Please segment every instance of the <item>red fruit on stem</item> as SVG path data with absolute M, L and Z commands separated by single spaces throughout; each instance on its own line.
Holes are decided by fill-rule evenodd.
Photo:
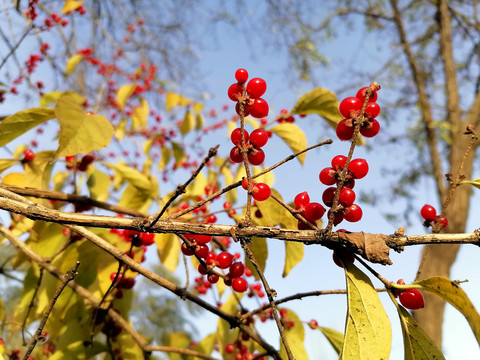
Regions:
M 400 303 L 406 308 L 412 310 L 416 310 L 420 309 L 424 307 L 424 300 L 423 296 L 419 290 L 417 289 L 407 289 L 401 294 L 399 296 Z
M 307 192 L 302 192 L 302 193 L 297 194 L 294 200 L 294 204 L 297 209 L 303 208 L 307 206 L 310 201 L 310 200 L 309 196 Z
M 208 272 L 206 268 L 201 264 L 199 264 L 197 270 L 198 268 L 198 272 L 203 275 L 206 275 Z
M 230 266 L 229 270 L 229 274 L 228 274 L 230 278 L 234 278 L 242 276 L 244 273 L 245 268 L 242 262 L 235 262 Z
M 339 110 L 341 115 L 346 119 L 353 118 L 359 115 L 363 106 L 363 104 L 361 100 L 355 97 L 348 97 L 344 99 L 343 99 L 339 106 Z
M 26 161 L 30 161 L 34 160 L 35 156 L 35 154 L 31 149 L 27 149 L 23 151 L 24 156 L 24 160 Z
M 330 207 L 333 205 L 333 201 L 336 190 L 336 187 L 329 187 L 324 191 L 322 196 L 322 200 L 326 206 Z
M 338 138 L 342 141 L 348 141 L 352 139 L 354 131 L 354 127 L 352 126 L 348 126 L 347 124 L 347 120 L 344 119 L 337 124 L 336 130 L 336 134 Z
M 237 292 L 244 292 L 248 289 L 248 285 L 247 282 L 244 278 L 240 277 L 236 277 L 232 279 L 232 289 Z
M 303 222 L 304 221 L 298 221 L 297 226 L 298 230 L 312 230 L 312 229 L 308 224 Z M 316 222 L 310 222 L 314 225 L 317 225 Z
M 347 188 L 343 187 L 340 192 L 339 199 L 340 204 L 346 207 L 347 207 L 353 204 L 355 200 L 356 196 L 354 191 L 351 189 Z
M 353 222 L 357 222 L 362 219 L 363 214 L 362 210 L 358 205 L 354 204 L 353 204 L 348 207 L 344 209 L 344 218 L 346 221 Z
M 325 209 L 321 204 L 315 202 L 311 202 L 313 203 L 310 203 L 305 207 L 304 216 L 308 221 L 314 222 L 320 219 L 324 215 L 326 210 Z
M 263 150 L 261 149 L 253 149 L 253 151 L 248 153 L 247 156 L 249 163 L 255 166 L 261 165 L 263 162 L 265 158 L 265 154 Z
M 239 163 L 243 162 L 243 158 L 239 148 L 235 146 L 231 149 L 230 154 L 230 160 L 234 163 Z
M 267 86 L 265 80 L 264 80 L 260 78 L 252 78 L 248 83 L 246 87 L 247 93 L 250 97 L 255 99 L 259 98 L 265 93 Z
M 366 107 L 365 109 L 365 113 L 367 117 L 372 118 L 376 118 L 380 113 L 381 109 L 379 105 L 375 102 L 369 102 Z
M 242 103 L 238 102 L 235 107 L 236 113 L 240 116 L 248 116 L 250 113 L 250 107 L 246 105 L 243 105 L 243 112 L 242 114 L 241 108 L 241 104 Z
M 266 130 L 262 129 L 255 129 L 250 135 L 250 142 L 254 147 L 259 148 L 263 147 L 268 141 L 268 134 Z
M 227 92 L 228 96 L 232 101 L 236 101 L 237 102 L 239 101 L 241 96 L 242 96 L 243 90 L 243 86 L 239 85 L 238 83 L 234 83 L 229 87 Z
M 435 208 L 432 206 L 427 204 L 423 206 L 420 212 L 421 215 L 423 219 L 432 221 L 436 220 L 437 216 Z
M 197 243 L 197 244 L 201 245 L 205 245 L 209 243 L 212 239 L 212 236 L 210 235 L 195 235 L 195 239 Z
M 229 354 L 232 354 L 234 352 L 235 348 L 234 344 L 227 344 L 225 348 L 225 352 Z
M 147 246 L 149 246 L 153 244 L 154 242 L 154 233 L 142 233 L 141 236 L 141 241 L 142 245 Z
M 238 83 L 245 83 L 248 79 L 248 73 L 246 69 L 240 68 L 241 69 L 237 69 L 235 73 L 235 79 L 236 79 Z
M 241 144 L 241 128 L 237 128 L 233 130 L 230 137 L 233 144 L 240 148 Z M 247 143 L 249 139 L 249 134 L 244 128 L 244 133 L 245 143 Z
M 248 180 L 245 176 L 242 180 L 242 187 L 243 189 L 248 190 Z M 255 183 L 252 179 L 251 181 L 252 187 L 256 184 Z
M 347 157 L 346 157 L 342 155 L 338 155 L 334 157 L 331 162 L 332 168 L 335 170 L 339 170 L 343 169 L 346 163 Z
M 366 176 L 368 172 L 369 169 L 367 161 L 364 159 L 353 159 L 349 164 L 348 169 L 352 174 L 355 179 L 360 179 Z
M 312 329 L 316 329 L 318 326 L 318 322 L 315 320 L 310 320 L 308 323 L 309 327 Z
M 209 251 L 207 256 L 205 260 L 205 261 L 207 265 L 211 265 L 215 266 L 216 264 L 216 254 L 213 252 Z
M 233 261 L 233 255 L 228 252 L 221 252 L 216 256 L 216 260 L 217 266 L 221 269 L 226 269 L 230 267 Z
M 366 126 L 362 126 L 360 129 L 360 133 L 364 136 L 368 138 L 371 138 L 377 135 L 380 130 L 380 125 L 376 119 L 374 119 Z
M 267 184 L 262 183 L 259 183 L 255 184 L 252 190 L 252 194 L 253 198 L 257 201 L 262 201 L 266 200 L 270 197 L 271 193 L 271 189 L 270 188 Z
M 257 98 L 249 108 L 249 112 L 253 117 L 258 118 L 262 118 L 267 116 L 269 112 L 269 108 L 268 104 L 265 100 L 261 98 Z
M 364 87 L 357 91 L 356 98 L 357 98 L 362 102 L 362 106 L 365 100 L 366 96 L 366 91 L 370 88 L 368 87 Z M 368 103 L 372 103 L 376 102 L 377 98 L 377 94 L 376 91 L 373 91 L 370 95 L 368 102 Z
M 320 182 L 325 185 L 331 185 L 335 184 L 336 180 L 335 175 L 336 177 L 336 172 L 333 168 L 329 167 L 325 168 L 320 172 L 319 177 Z
M 435 220 L 435 224 L 440 224 L 440 228 L 446 228 L 448 225 L 448 220 L 445 216 L 441 215 L 438 215 Z
M 209 274 L 207 277 L 208 282 L 211 282 L 209 283 L 214 284 L 218 282 L 219 278 L 219 276 L 215 274 Z
M 182 243 L 181 248 L 182 253 L 187 256 L 190 256 L 194 254 L 195 253 L 191 250 L 190 250 L 186 244 L 187 243 Z

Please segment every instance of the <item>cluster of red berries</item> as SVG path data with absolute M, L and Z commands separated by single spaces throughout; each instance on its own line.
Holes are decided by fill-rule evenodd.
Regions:
M 94 162 L 95 158 L 96 157 L 92 154 L 87 154 L 83 156 L 79 162 L 76 161 L 76 157 L 74 156 L 66 156 L 65 158 L 66 164 L 66 168 L 70 170 L 71 170 L 75 168 L 78 172 L 79 171 L 85 172 L 88 168 L 90 164 Z
M 258 353 L 251 353 L 247 344 L 244 344 L 243 341 L 248 341 L 251 337 L 246 333 L 242 332 L 240 336 L 237 340 L 232 343 L 225 345 L 225 353 L 235 355 L 232 359 L 237 360 L 254 360 L 252 359 L 263 360 L 265 357 L 258 357 Z M 247 325 L 253 323 L 253 318 L 249 317 L 247 320 Z
M 47 28 L 52 27 L 56 24 L 58 24 L 64 27 L 68 25 L 68 20 L 64 19 L 56 14 L 54 12 L 52 15 L 51 13 L 51 18 L 48 18 L 44 20 L 44 23 Z
M 247 158 L 249 163 L 255 166 L 261 165 L 264 161 L 265 157 L 265 153 L 261 148 L 267 144 L 269 136 L 266 130 L 260 128 L 251 132 L 250 135 L 244 128 L 243 135 L 244 135 L 245 147 L 247 154 Z M 242 143 L 241 128 L 235 128 L 231 134 L 231 142 L 235 145 L 230 152 L 230 158 L 233 163 L 239 163 L 243 162 L 243 157 L 241 153 Z
M 376 91 L 372 91 L 362 115 L 362 111 L 369 87 L 364 87 L 358 91 L 355 97 L 348 97 L 342 100 L 339 106 L 339 110 L 344 119 L 337 124 L 336 133 L 340 140 L 347 141 L 352 139 L 356 122 L 361 120 L 360 127 L 360 132 L 363 136 L 371 138 L 377 135 L 380 130 L 380 126 L 378 122 L 375 118 L 380 114 L 380 106 L 376 103 L 377 97 Z
M 324 207 L 320 204 L 316 202 L 310 202 L 310 198 L 307 192 L 302 192 L 297 195 L 294 200 L 294 204 L 296 209 L 309 223 L 313 225 L 317 225 L 316 222 L 322 218 L 326 211 Z M 310 229 L 310 225 L 300 221 L 298 223 L 298 229 L 303 230 Z
M 29 162 L 34 160 L 36 155 L 31 149 L 26 149 L 25 151 L 24 149 L 23 156 L 24 154 L 23 162 Z
M 269 111 L 268 103 L 261 97 L 265 92 L 267 87 L 265 80 L 258 78 L 251 79 L 245 87 L 245 84 L 248 79 L 248 72 L 244 69 L 238 69 L 235 73 L 235 78 L 238 82 L 231 85 L 228 90 L 228 97 L 233 101 L 237 102 L 236 107 L 236 111 L 239 116 L 246 116 L 250 115 L 256 118 L 262 118 L 267 116 Z
M 252 197 L 257 201 L 264 201 L 268 199 L 269 198 L 271 194 L 271 190 L 269 186 L 267 184 L 263 183 L 255 183 L 252 179 Z M 247 178 L 243 178 L 242 183 L 242 185 L 243 189 L 248 190 L 248 182 Z
M 435 227 L 440 230 L 441 229 L 446 228 L 448 225 L 448 220 L 445 216 L 441 215 L 437 215 L 435 208 L 432 206 L 427 204 L 422 207 L 420 214 L 424 220 L 424 226 L 428 227 L 430 226 Z
M 424 307 L 424 299 L 422 293 L 417 289 L 410 289 L 402 290 L 394 288 L 392 292 L 394 296 L 399 298 L 401 304 L 406 308 L 412 310 L 416 310 L 420 309 Z M 399 279 L 396 284 L 405 285 L 404 279 Z

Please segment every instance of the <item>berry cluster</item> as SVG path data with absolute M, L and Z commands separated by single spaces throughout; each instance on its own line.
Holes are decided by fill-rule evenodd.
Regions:
M 348 97 L 342 100 L 339 106 L 339 110 L 344 119 L 337 124 L 336 133 L 339 139 L 343 141 L 348 141 L 352 139 L 354 133 L 354 129 L 357 122 L 360 124 L 360 132 L 363 136 L 371 138 L 377 135 L 380 130 L 380 126 L 378 122 L 375 118 L 380 114 L 380 106 L 376 103 L 377 97 L 376 91 L 372 91 L 364 110 L 363 115 L 362 112 L 368 91 L 371 87 L 364 87 L 358 91 L 355 97 Z
M 250 115 L 256 118 L 262 118 L 267 116 L 269 111 L 268 103 L 261 97 L 266 92 L 266 81 L 260 78 L 252 78 L 245 87 L 245 84 L 248 79 L 248 72 L 244 69 L 239 69 L 235 72 L 235 76 L 237 83 L 232 84 L 229 88 L 227 93 L 229 98 L 233 101 L 237 102 L 236 107 L 236 111 L 239 116 L 246 116 Z
M 446 228 L 448 225 L 448 220 L 445 216 L 441 215 L 437 215 L 435 208 L 432 206 L 427 204 L 422 207 L 422 208 L 420 212 L 421 215 L 424 220 L 424 226 L 428 227 L 431 226 L 439 230 L 442 229 Z
M 65 158 L 66 164 L 66 168 L 70 170 L 74 169 L 74 167 L 77 171 L 81 171 L 84 172 L 88 169 L 89 165 L 95 161 L 95 156 L 92 154 L 87 154 L 83 156 L 79 162 L 76 161 L 76 157 L 74 156 L 66 156 Z
M 395 289 L 392 291 L 394 296 L 399 298 L 401 304 L 406 308 L 412 310 L 416 310 L 420 309 L 424 307 L 424 299 L 422 293 L 417 289 L 407 289 L 403 291 L 398 289 Z M 404 279 L 399 279 L 396 284 L 405 285 Z
M 310 198 L 307 192 L 302 192 L 297 195 L 294 200 L 294 204 L 298 212 L 312 225 L 317 225 L 317 221 L 321 219 L 325 213 L 325 208 L 320 204 L 316 202 L 310 202 Z M 298 222 L 298 229 L 303 230 L 310 229 L 310 225 L 303 222 Z
M 264 161 L 265 157 L 265 153 L 261 148 L 267 144 L 268 140 L 268 134 L 266 130 L 260 128 L 251 132 L 250 135 L 245 129 L 243 132 L 248 162 L 255 166 L 261 165 Z M 240 163 L 244 160 L 241 153 L 242 143 L 241 128 L 237 128 L 231 132 L 231 142 L 235 145 L 230 152 L 230 158 L 233 163 Z

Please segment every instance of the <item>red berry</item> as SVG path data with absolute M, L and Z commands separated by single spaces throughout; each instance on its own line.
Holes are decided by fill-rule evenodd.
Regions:
M 346 157 L 342 155 L 338 155 L 334 157 L 331 162 L 332 168 L 335 170 L 342 170 L 344 167 L 346 163 L 347 157 Z
M 194 254 L 195 253 L 191 250 L 190 250 L 186 244 L 187 243 L 182 243 L 181 248 L 182 253 L 187 256 L 190 256 Z
M 206 275 L 208 272 L 206 268 L 201 264 L 199 264 L 197 270 L 198 268 L 198 272 L 203 275 Z
M 349 163 L 348 170 L 352 172 L 354 178 L 356 179 L 360 179 L 366 176 L 368 172 L 369 169 L 367 161 L 364 159 L 354 159 Z
M 231 140 L 233 144 L 239 147 L 241 146 L 241 128 L 237 128 L 233 130 L 231 134 Z M 247 131 L 244 128 L 244 133 L 245 143 L 247 143 L 249 139 L 249 135 Z
M 248 74 L 247 70 L 241 68 L 237 70 L 236 69 L 235 75 L 235 79 L 236 79 L 238 83 L 245 83 L 248 79 Z
M 310 320 L 308 324 L 311 329 L 314 329 L 318 327 L 318 322 L 315 320 Z
M 236 83 L 234 83 L 228 88 L 228 92 L 227 93 L 229 98 L 233 101 L 239 101 L 242 95 L 243 91 L 243 86 L 240 85 Z
M 230 152 L 230 160 L 234 163 L 239 163 L 243 162 L 243 158 L 239 148 L 235 146 L 235 147 L 232 148 Z
M 448 225 L 448 220 L 445 216 L 441 215 L 438 215 L 435 220 L 435 224 L 440 223 L 440 228 L 446 228 Z
M 379 105 L 375 102 L 369 102 L 366 107 L 365 109 L 365 113 L 367 117 L 372 118 L 376 118 L 380 113 L 381 109 Z
M 250 97 L 255 99 L 259 98 L 265 93 L 267 86 L 265 80 L 264 80 L 260 78 L 252 78 L 248 83 L 246 87 L 247 92 Z
M 345 187 L 341 189 L 339 197 L 339 203 L 344 206 L 347 207 L 353 204 L 355 200 L 356 196 L 354 191 L 352 189 L 346 188 Z
M 197 244 L 201 245 L 205 245 L 209 243 L 212 239 L 212 236 L 210 235 L 195 235 L 195 239 L 197 243 Z
M 266 130 L 262 129 L 255 129 L 250 135 L 250 142 L 254 147 L 259 148 L 263 147 L 268 141 L 268 134 Z
M 424 307 L 424 300 L 423 296 L 419 290 L 417 289 L 408 289 L 403 292 L 403 293 L 399 295 L 399 299 L 402 305 L 406 308 L 412 310 L 416 310 L 420 309 Z
M 207 265 L 216 265 L 216 254 L 213 252 L 209 251 L 207 256 L 205 260 L 205 261 Z
M 329 187 L 324 191 L 322 196 L 322 200 L 326 206 L 331 207 L 333 204 L 334 196 L 336 191 L 336 187 Z
M 207 258 L 208 254 L 209 254 L 209 250 L 208 246 L 204 245 L 197 245 L 195 248 L 195 252 L 197 256 L 204 259 Z
M 230 266 L 229 270 L 229 274 L 228 274 L 230 278 L 234 278 L 242 276 L 244 273 L 245 268 L 242 262 L 235 262 Z
M 248 289 L 248 285 L 246 280 L 244 278 L 240 277 L 237 277 L 232 279 L 232 289 L 237 292 L 244 292 Z
M 369 124 L 360 128 L 360 133 L 364 136 L 370 138 L 371 138 L 377 135 L 380 130 L 380 125 L 376 119 L 373 119 Z
M 153 244 L 154 242 L 154 233 L 142 233 L 141 235 L 141 239 L 142 245 L 147 246 L 149 246 Z
M 334 215 L 334 219 L 333 223 L 335 226 L 339 224 L 343 221 L 344 217 L 344 215 L 343 213 L 339 211 Z M 327 218 L 331 218 L 330 217 L 331 210 L 329 210 L 327 214 Z
M 331 185 L 335 184 L 336 180 L 335 175 L 336 177 L 336 172 L 333 168 L 329 167 L 325 168 L 320 172 L 319 177 L 320 182 L 325 185 Z
M 405 291 L 405 290 L 394 288 L 391 289 L 393 296 L 396 297 L 397 297 Z M 399 279 L 396 284 L 405 285 L 405 281 L 403 279 Z
M 35 156 L 35 154 L 31 149 L 27 149 L 23 151 L 24 156 L 24 160 L 26 161 L 30 161 L 34 160 Z
M 208 282 L 212 284 L 214 284 L 218 282 L 219 278 L 219 276 L 215 274 L 209 274 L 207 277 Z
M 435 208 L 432 206 L 427 204 L 422 207 L 421 212 L 420 212 L 423 219 L 428 220 L 434 221 L 437 217 Z
M 127 290 L 132 289 L 135 284 L 135 279 L 130 277 L 123 277 L 119 279 L 117 284 L 117 288 L 121 289 L 125 289 Z
M 250 107 L 246 105 L 243 106 L 243 114 L 241 111 L 241 104 L 238 102 L 235 107 L 236 113 L 240 116 L 248 116 L 250 113 Z
M 248 190 L 248 180 L 245 176 L 242 180 L 242 187 L 243 189 Z M 255 183 L 252 179 L 251 181 L 252 187 L 256 184 Z
M 324 215 L 326 210 L 325 209 L 321 204 L 314 202 L 308 204 L 305 208 L 304 217 L 308 220 L 313 222 L 318 220 Z
M 299 221 L 297 225 L 298 230 L 312 230 L 312 228 L 306 223 L 302 221 Z M 317 225 L 316 222 L 312 222 L 313 225 Z
M 357 205 L 355 203 L 344 209 L 344 218 L 346 221 L 353 222 L 357 222 L 362 219 L 363 214 L 362 209 Z
M 255 184 L 252 190 L 252 194 L 253 198 L 257 201 L 262 201 L 266 200 L 270 197 L 271 193 L 271 189 L 270 188 L 267 184 L 262 183 L 259 183 Z
M 302 192 L 297 195 L 294 200 L 294 204 L 297 209 L 304 208 L 309 204 L 310 200 L 309 196 L 307 192 Z
M 362 105 L 365 100 L 366 96 L 366 90 L 370 88 L 368 87 L 364 87 L 357 91 L 356 98 L 358 98 L 362 103 Z M 368 102 L 369 103 L 374 103 L 377 99 L 377 95 L 376 91 L 373 91 L 370 95 Z
M 248 153 L 247 156 L 249 163 L 255 166 L 262 164 L 265 158 L 265 154 L 263 150 L 261 149 L 253 149 L 253 151 Z
M 269 108 L 268 104 L 265 100 L 261 98 L 256 98 L 250 108 L 249 107 L 249 112 L 253 117 L 258 118 L 262 118 L 267 116 L 269 112 Z
M 88 155 L 84 155 L 81 160 L 77 167 L 78 170 L 81 171 L 86 171 L 88 167 L 95 159 L 94 155 L 90 154 L 86 154 Z
M 363 106 L 363 104 L 361 100 L 355 97 L 347 97 L 340 103 L 339 108 L 340 114 L 346 119 L 353 118 L 359 115 L 360 112 Z
M 217 255 L 216 260 L 217 266 L 222 269 L 226 269 L 230 267 L 232 263 L 233 259 L 233 255 L 228 252 L 222 252 Z
M 225 348 L 225 352 L 230 354 L 234 352 L 235 348 L 234 344 L 227 344 Z
M 337 124 L 336 130 L 336 134 L 338 138 L 342 141 L 348 141 L 352 139 L 354 131 L 354 127 L 352 126 L 348 126 L 347 124 L 347 120 L 344 119 Z

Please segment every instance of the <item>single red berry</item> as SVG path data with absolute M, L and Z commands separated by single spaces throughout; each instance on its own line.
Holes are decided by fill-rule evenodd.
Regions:
M 23 151 L 24 156 L 24 160 L 26 161 L 30 161 L 34 160 L 35 156 L 35 154 L 31 149 L 27 149 Z
M 312 329 L 316 329 L 318 326 L 318 322 L 315 320 L 310 320 L 308 323 L 309 327 Z
M 309 196 L 307 192 L 304 192 L 297 194 L 294 200 L 294 204 L 297 209 L 304 208 L 309 204 L 310 200 Z
M 268 134 L 266 130 L 262 129 L 255 129 L 250 135 L 250 142 L 254 147 L 259 148 L 263 147 L 268 141 Z
M 298 230 L 312 230 L 312 228 L 306 223 L 302 221 L 298 221 L 297 226 Z M 311 224 L 316 226 L 317 225 L 316 222 L 311 222 Z
M 207 275 L 208 272 L 206 268 L 201 264 L 199 264 L 197 269 L 199 273 L 203 275 Z
M 435 224 L 439 223 L 440 224 L 440 228 L 446 228 L 448 225 L 448 220 L 445 216 L 441 215 L 438 215 L 435 220 Z
M 344 183 L 344 187 L 346 187 L 352 189 L 354 188 L 355 184 L 355 179 L 354 181 L 353 177 L 349 176 L 349 178 L 347 178 L 347 179 Z
M 416 310 L 420 309 L 424 307 L 424 300 L 423 296 L 419 290 L 417 289 L 407 289 L 406 291 L 399 295 L 399 297 L 400 303 L 406 308 L 412 310 Z
M 195 248 L 195 254 L 199 257 L 204 259 L 207 258 L 208 254 L 209 254 L 209 250 L 208 246 L 204 245 L 197 245 Z
M 361 100 L 355 97 L 348 97 L 344 99 L 343 99 L 339 106 L 339 109 L 340 113 L 345 119 L 354 118 L 359 115 L 363 106 L 363 104 Z
M 360 128 L 360 133 L 364 136 L 368 138 L 371 138 L 377 135 L 380 130 L 380 125 L 376 119 L 373 119 L 369 124 Z
M 253 198 L 257 201 L 262 201 L 266 200 L 270 197 L 271 193 L 271 189 L 270 188 L 267 184 L 262 183 L 259 183 L 255 184 L 252 190 L 252 194 Z
M 230 160 L 234 163 L 239 163 L 243 162 L 243 158 L 239 148 L 235 146 L 231 149 L 230 154 Z
M 242 95 L 243 91 L 243 86 L 239 85 L 238 83 L 234 83 L 228 88 L 228 92 L 227 93 L 229 98 L 233 101 L 234 101 L 238 102 L 240 99 Z
M 233 144 L 240 148 L 241 144 L 241 128 L 237 128 L 233 130 L 230 137 Z M 245 143 L 247 143 L 249 139 L 249 134 L 244 128 L 244 133 Z
M 324 191 L 322 196 L 322 200 L 326 206 L 331 207 L 333 204 L 334 196 L 336 191 L 336 187 L 329 187 Z
M 236 277 L 232 279 L 232 289 L 237 292 L 244 292 L 248 289 L 248 285 L 247 282 L 244 278 L 240 277 Z
M 249 115 L 250 113 L 250 106 L 246 105 L 243 105 L 243 112 L 242 114 L 241 108 L 241 104 L 242 103 L 238 102 L 235 107 L 236 113 L 240 116 L 244 116 L 244 117 Z
M 432 221 L 436 220 L 437 216 L 435 208 L 432 206 L 427 204 L 422 207 L 421 212 L 420 212 L 423 219 Z
M 231 202 L 227 201 L 223 204 L 224 209 L 228 209 L 232 208 L 232 206 Z
M 394 297 L 397 297 L 405 291 L 406 290 L 401 289 L 393 288 L 391 290 Z M 405 285 L 405 281 L 403 279 L 399 279 L 397 282 L 397 284 L 401 285 Z
M 128 290 L 133 288 L 135 284 L 135 279 L 130 277 L 123 277 L 119 279 L 117 284 L 117 288 Z
M 369 102 L 366 107 L 365 109 L 365 113 L 368 118 L 376 118 L 380 113 L 381 109 L 379 105 L 375 102 Z
M 265 80 L 264 80 L 260 78 L 252 78 L 248 83 L 246 87 L 247 92 L 250 97 L 255 99 L 259 98 L 265 93 L 267 86 Z
M 216 258 L 216 262 L 218 267 L 222 269 L 226 269 L 230 267 L 233 261 L 233 255 L 228 252 L 224 252 L 226 251 L 219 253 Z
M 194 254 L 194 252 L 188 248 L 187 244 L 186 243 L 182 243 L 181 248 L 182 253 L 187 256 L 190 256 Z
M 88 155 L 84 155 L 81 160 L 77 167 L 78 170 L 81 171 L 86 171 L 89 165 L 95 160 L 95 156 L 91 154 L 86 154 Z
M 263 150 L 261 149 L 253 149 L 253 151 L 248 153 L 247 156 L 249 163 L 255 166 L 261 165 L 263 162 L 265 158 L 265 154 Z
M 336 172 L 333 168 L 329 167 L 325 168 L 320 172 L 319 177 L 320 182 L 325 185 L 331 185 L 335 184 L 336 180 Z
M 332 168 L 335 170 L 342 170 L 344 167 L 346 163 L 347 157 L 346 157 L 342 155 L 336 155 L 331 161 Z
M 195 239 L 197 243 L 197 244 L 201 245 L 205 245 L 209 243 L 212 239 L 212 236 L 210 235 L 195 235 Z
M 352 126 L 348 126 L 347 124 L 347 120 L 344 119 L 337 124 L 336 130 L 336 134 L 338 138 L 342 141 L 348 141 L 352 139 L 354 131 L 354 127 Z
M 368 172 L 369 169 L 367 161 L 364 159 L 353 159 L 349 164 L 348 169 L 352 174 L 355 179 L 360 179 L 366 176 Z
M 353 204 L 355 200 L 356 196 L 354 191 L 351 189 L 347 188 L 343 187 L 340 192 L 339 199 L 340 204 L 346 207 L 347 207 Z
M 234 344 L 227 344 L 225 348 L 225 352 L 229 354 L 232 354 L 234 352 L 235 348 Z
M 218 282 L 219 278 L 219 276 L 215 274 L 209 274 L 207 277 L 208 282 L 212 284 L 214 284 Z
M 245 176 L 242 180 L 242 187 L 243 189 L 248 190 L 248 180 Z M 252 187 L 256 184 L 255 183 L 252 179 L 251 181 Z
M 216 265 L 216 254 L 213 252 L 209 251 L 209 252 L 205 260 L 205 263 L 208 265 Z
M 154 233 L 142 233 L 141 235 L 141 239 L 142 245 L 147 246 L 149 246 L 153 244 L 154 242 Z
M 311 202 L 313 203 L 310 203 L 305 207 L 304 216 L 306 219 L 313 222 L 319 220 L 324 215 L 326 210 L 325 209 L 321 204 L 315 202 Z
M 248 73 L 246 69 L 241 68 L 237 70 L 236 69 L 235 75 L 235 79 L 236 79 L 238 83 L 245 83 L 248 79 Z
M 348 207 L 344 209 L 344 218 L 346 221 L 353 222 L 357 222 L 362 219 L 363 214 L 362 210 L 358 205 L 354 204 L 353 204 Z
M 358 98 L 362 103 L 365 101 L 366 95 L 366 91 L 370 88 L 368 87 L 364 87 L 357 91 L 356 98 Z M 376 91 L 373 91 L 370 95 L 368 102 L 369 103 L 374 103 L 377 99 L 377 95 Z
M 234 278 L 242 276 L 244 273 L 245 268 L 242 262 L 234 262 L 229 268 L 229 272 L 228 276 L 231 278 Z
M 262 118 L 267 116 L 269 112 L 269 108 L 268 104 L 264 99 L 260 98 L 256 98 L 253 103 L 249 108 L 249 112 L 253 117 L 258 118 Z

